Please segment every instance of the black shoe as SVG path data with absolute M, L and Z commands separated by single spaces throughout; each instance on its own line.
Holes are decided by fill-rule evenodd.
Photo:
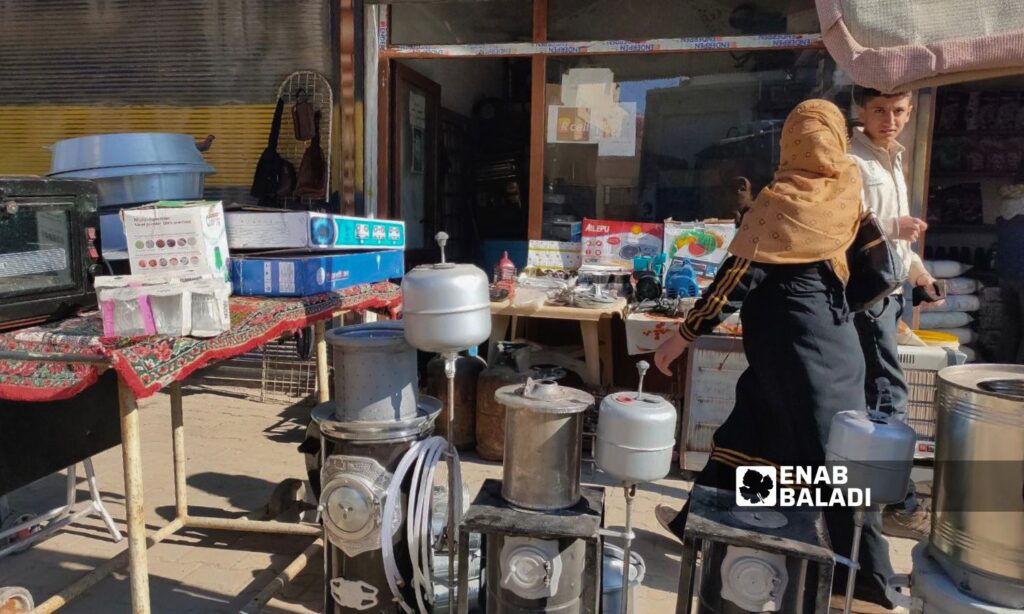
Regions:
M 678 511 L 667 505 L 657 505 L 655 509 L 655 515 L 660 525 L 675 537 L 681 541 L 684 535 L 686 514 L 685 515 L 686 507 L 682 511 Z

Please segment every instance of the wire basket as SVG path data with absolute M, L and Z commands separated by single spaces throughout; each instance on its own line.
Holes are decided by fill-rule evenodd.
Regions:
M 333 126 L 333 90 L 327 78 L 314 71 L 305 70 L 294 72 L 285 79 L 278 91 L 278 98 L 284 101 L 287 111 L 282 115 L 281 129 L 276 149 L 280 155 L 293 164 L 297 170 L 300 166 L 303 156 L 310 142 L 294 139 L 294 125 L 290 109 L 292 105 L 301 100 L 309 101 L 321 115 L 320 143 L 324 156 L 326 174 L 324 200 L 329 200 L 331 180 L 330 176 Z

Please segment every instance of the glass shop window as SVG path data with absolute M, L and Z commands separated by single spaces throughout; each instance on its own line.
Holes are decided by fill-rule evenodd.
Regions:
M 524 42 L 532 41 L 532 0 L 502 0 L 498 2 L 460 2 L 456 1 L 402 4 L 391 5 L 391 43 L 398 45 L 447 44 L 474 44 Z
M 548 38 L 555 40 L 632 40 L 705 36 L 730 36 L 768 34 L 803 34 L 820 32 L 820 28 L 813 0 L 707 0 L 699 2 L 684 0 L 549 0 Z
M 800 101 L 812 97 L 827 97 L 845 107 L 841 98 L 848 95 L 848 87 L 833 84 L 834 64 L 819 50 L 781 51 L 742 55 L 723 53 L 628 56 L 561 57 L 549 59 L 547 74 L 543 238 L 567 240 L 571 222 L 587 218 L 636 221 L 691 220 L 732 217 L 737 207 L 734 185 L 735 177 L 747 177 L 756 192 L 770 181 L 778 161 L 779 134 L 785 117 Z

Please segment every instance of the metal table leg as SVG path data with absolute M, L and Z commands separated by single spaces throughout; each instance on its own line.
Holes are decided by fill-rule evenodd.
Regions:
M 457 599 L 457 607 L 455 611 L 459 614 L 468 614 L 469 610 L 469 545 L 470 541 L 468 532 L 460 528 L 459 530 L 458 551 L 458 567 L 457 572 L 458 578 L 456 591 Z M 450 603 L 452 595 L 449 594 L 448 598 Z
M 597 386 L 601 384 L 601 372 L 598 322 L 594 321 L 580 321 L 580 325 L 584 349 L 588 384 L 593 386 Z
M 143 499 L 143 483 L 138 406 L 134 395 L 124 382 L 119 378 L 118 390 L 119 394 L 120 420 L 127 517 L 127 530 L 132 607 L 135 614 L 150 614 L 150 607 L 145 515 Z
M 316 354 L 317 376 L 317 393 L 318 403 L 325 403 L 330 400 L 329 391 L 329 368 L 327 358 L 327 345 L 325 339 L 325 321 L 319 321 L 314 324 L 314 337 Z
M 677 599 L 676 614 L 687 614 L 691 609 L 693 590 L 694 569 L 696 561 L 696 545 L 693 539 L 684 538 L 681 552 L 679 585 L 677 591 Z

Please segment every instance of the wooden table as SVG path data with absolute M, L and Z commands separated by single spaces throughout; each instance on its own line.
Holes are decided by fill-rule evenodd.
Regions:
M 508 300 L 491 303 L 492 321 L 492 330 L 489 343 L 488 362 L 494 361 L 497 353 L 497 343 L 505 340 L 511 322 L 514 337 L 518 318 L 527 317 L 546 319 L 579 321 L 582 336 L 586 367 L 585 380 L 588 385 L 611 385 L 612 378 L 611 320 L 616 315 L 622 316 L 626 303 L 625 298 L 621 298 L 605 309 L 596 309 L 542 305 L 514 306 Z
M 256 595 L 244 611 L 257 612 L 286 583 L 295 577 L 322 546 L 321 527 L 316 524 L 224 518 L 197 514 L 188 505 L 182 381 L 194 370 L 240 354 L 301 328 L 313 325 L 317 367 L 317 400 L 322 403 L 329 400 L 329 374 L 325 333 L 327 321 L 346 312 L 397 307 L 402 299 L 396 288 L 386 284 L 362 286 L 327 295 L 297 299 L 232 298 L 232 314 L 236 315 L 240 303 L 257 301 L 276 302 L 289 309 L 272 318 L 263 317 L 265 328 L 254 327 L 245 333 L 233 322 L 232 329 L 216 337 L 204 340 L 146 337 L 127 347 L 160 348 L 169 342 L 199 344 L 213 349 L 204 352 L 196 364 L 174 363 L 175 367 L 165 379 L 142 390 L 148 396 L 163 388 L 169 389 L 175 504 L 175 518 L 154 532 L 147 534 L 143 502 L 142 450 L 139 422 L 138 395 L 125 378 L 138 378 L 125 358 L 116 365 L 110 350 L 88 341 L 86 332 L 81 333 L 80 343 L 57 345 L 47 351 L 45 339 L 62 337 L 51 331 L 46 335 L 27 329 L 5 334 L 45 340 L 24 349 L 10 350 L 0 347 L 0 360 L 14 364 L 31 363 L 61 364 L 67 369 L 74 365 L 86 365 L 89 369 L 81 379 L 89 385 L 92 376 L 111 367 L 117 371 L 126 505 L 128 547 L 32 610 L 32 614 L 51 614 L 126 564 L 128 568 L 133 614 L 149 614 L 151 610 L 147 549 L 186 529 L 212 530 L 280 534 L 312 538 L 312 542 L 303 553 Z M 99 316 L 94 314 L 64 321 L 66 328 L 75 329 L 70 324 Z M 0 391 L 12 392 L 20 389 L 8 382 Z M 96 323 L 83 326 L 83 332 L 97 328 Z M 380 298 L 374 298 L 374 288 L 379 288 Z M 365 289 L 369 298 L 356 294 Z M 236 337 L 231 345 L 223 340 Z M 67 394 L 77 394 L 71 386 Z M 43 330 L 55 325 L 42 325 Z M 69 354 L 68 347 L 77 350 Z

